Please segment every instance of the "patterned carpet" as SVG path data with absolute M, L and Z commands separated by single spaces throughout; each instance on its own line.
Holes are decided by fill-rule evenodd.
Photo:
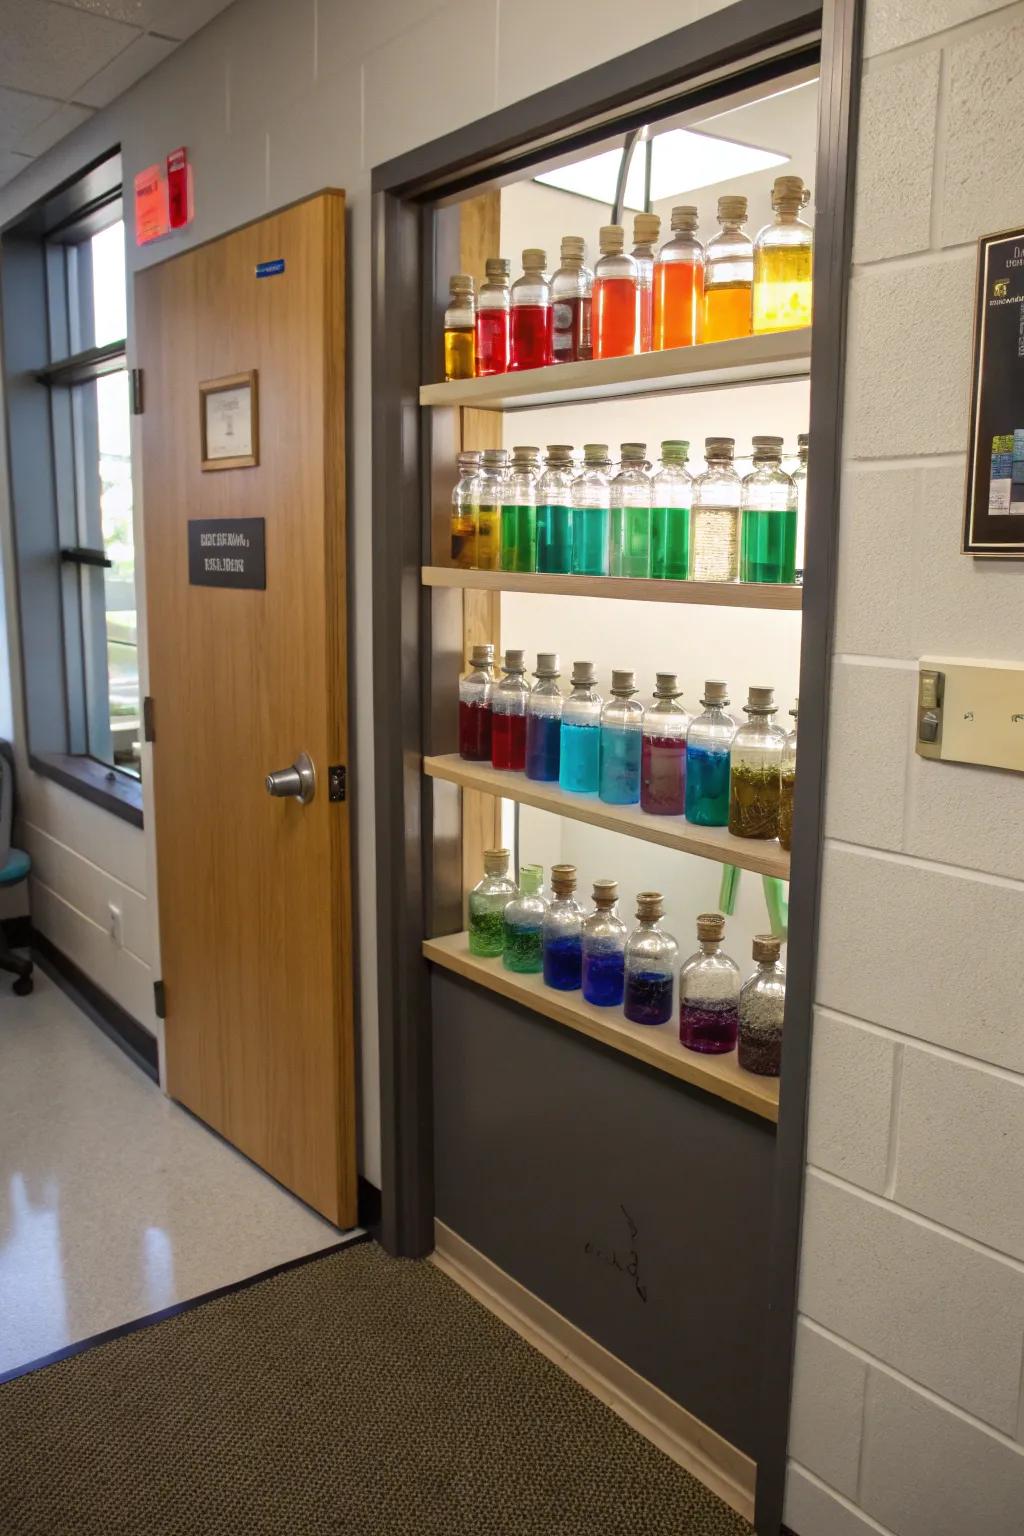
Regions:
M 0 1386 L 0 1529 L 4 1536 L 343 1536 L 750 1536 L 748 1524 L 430 1265 L 389 1259 L 378 1246 L 364 1242 Z

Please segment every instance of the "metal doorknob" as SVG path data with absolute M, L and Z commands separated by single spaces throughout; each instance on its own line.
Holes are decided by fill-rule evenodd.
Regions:
M 307 753 L 301 751 L 292 766 L 284 769 L 268 773 L 265 779 L 266 791 L 273 797 L 295 798 L 302 804 L 309 804 L 314 797 L 316 784 L 314 765 Z

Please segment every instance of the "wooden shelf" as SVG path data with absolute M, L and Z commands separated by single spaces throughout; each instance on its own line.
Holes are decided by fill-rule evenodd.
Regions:
M 424 566 L 422 570 L 422 585 L 434 587 L 530 593 L 637 601 L 796 611 L 802 607 L 802 588 L 798 586 L 748 583 L 719 583 L 535 573 L 472 570 L 440 566 Z
M 626 396 L 771 382 L 809 376 L 811 330 L 808 328 L 597 361 L 560 364 L 527 371 L 468 380 L 424 385 L 419 389 L 421 406 L 461 406 L 500 411 Z
M 496 770 L 486 763 L 468 762 L 456 754 L 423 758 L 423 772 L 432 777 L 514 801 L 703 858 L 785 880 L 789 879 L 789 854 L 775 841 L 762 841 L 735 837 L 724 828 L 697 826 L 681 818 L 645 814 L 637 805 L 619 806 L 606 804 L 594 796 L 567 793 L 556 784 L 530 780 L 524 774 Z
M 469 953 L 467 934 L 463 932 L 423 942 L 423 954 L 430 961 L 625 1054 L 773 1122 L 778 1120 L 779 1080 L 747 1073 L 739 1067 L 735 1052 L 720 1056 L 704 1055 L 686 1050 L 679 1042 L 675 1021 L 655 1028 L 631 1024 L 618 1010 L 598 1008 L 584 1002 L 580 993 L 566 993 L 545 987 L 541 975 L 523 975 L 505 970 L 500 959 L 482 959 Z

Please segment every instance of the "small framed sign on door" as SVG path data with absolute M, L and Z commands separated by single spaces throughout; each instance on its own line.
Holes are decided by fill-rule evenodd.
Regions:
M 203 471 L 231 469 L 256 466 L 259 462 L 259 430 L 257 370 L 253 370 L 213 380 L 203 381 L 199 384 L 200 406 L 201 467 Z

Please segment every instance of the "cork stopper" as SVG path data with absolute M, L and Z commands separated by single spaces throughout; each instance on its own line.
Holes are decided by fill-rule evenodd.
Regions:
M 719 222 L 744 222 L 748 215 L 748 201 L 745 196 L 731 195 L 724 195 L 719 197 L 717 207 Z
M 636 214 L 634 218 L 634 245 L 646 245 L 655 243 L 659 239 L 661 224 L 661 219 L 657 214 L 642 212 Z
M 469 665 L 476 669 L 489 669 L 494 665 L 495 646 L 490 643 L 478 643 L 473 645 L 471 652 Z
M 562 265 L 581 266 L 585 259 L 586 248 L 583 236 L 567 235 L 562 237 L 560 248 L 560 257 Z
M 799 708 L 799 699 L 795 697 L 793 704 L 788 712 L 796 721 L 798 717 Z
M 512 453 L 512 464 L 524 464 L 539 465 L 541 456 L 539 447 L 528 445 L 513 446 Z
M 461 471 L 467 471 L 478 467 L 481 461 L 481 452 L 478 450 L 463 450 L 458 455 L 457 459 L 458 465 Z
M 661 457 L 663 462 L 685 463 L 689 459 L 689 440 L 666 440 L 661 443 Z
M 655 697 L 673 699 L 679 697 L 682 692 L 678 685 L 677 674 L 657 672 L 656 679 Z
M 725 930 L 725 917 L 719 913 L 705 913 L 698 916 L 697 921 L 697 937 L 700 942 L 719 942 L 724 938 Z
M 809 444 L 809 433 L 806 432 L 798 434 L 798 448 L 806 448 Z
M 573 688 L 587 688 L 593 686 L 596 681 L 595 667 L 593 661 L 575 661 L 572 668 L 571 679 Z
M 789 212 L 795 212 L 801 208 L 809 198 L 809 194 L 801 177 L 794 175 L 781 175 L 775 178 L 772 189 L 771 200 L 773 209 Z
M 539 679 L 554 679 L 560 677 L 559 657 L 557 653 L 538 653 L 536 670 L 533 675 Z
M 502 285 L 508 285 L 511 271 L 511 264 L 509 259 L 500 257 L 488 257 L 485 263 L 485 272 L 486 280 L 490 283 Z
M 613 255 L 622 253 L 624 246 L 624 228 L 620 225 L 607 225 L 601 227 L 599 233 L 599 242 L 601 253 Z
M 570 896 L 575 892 L 577 885 L 577 873 L 576 866 L 569 864 L 558 864 L 551 867 L 550 880 L 552 890 L 556 897 L 565 897 Z
M 594 882 L 592 890 L 592 898 L 598 910 L 607 910 L 614 906 L 618 899 L 618 882 L 610 879 L 599 879 Z
M 706 680 L 704 687 L 704 695 L 701 701 L 706 708 L 715 705 L 723 706 L 729 703 L 728 692 L 728 684 L 721 680 Z
M 629 442 L 620 444 L 620 459 L 623 464 L 627 463 L 642 464 L 647 462 L 647 453 L 646 444 L 642 443 Z
M 519 891 L 525 895 L 534 895 L 539 892 L 543 884 L 543 866 L 534 864 L 525 864 L 520 867 L 519 884 Z
M 473 294 L 475 290 L 475 282 L 472 275 L 461 273 L 453 275 L 450 279 L 449 289 L 452 296 L 462 297 Z
M 521 672 L 525 671 L 524 651 L 520 649 L 506 649 L 502 664 L 503 670 L 507 672 Z
M 648 921 L 660 919 L 664 912 L 664 905 L 662 893 L 653 891 L 639 892 L 637 896 L 636 917 L 642 921 Z
M 705 441 L 705 456 L 707 460 L 718 459 L 732 460 L 734 455 L 735 439 L 728 437 L 707 437 Z
M 603 465 L 609 462 L 608 444 L 586 443 L 584 447 L 584 463 L 592 465 Z
M 764 435 L 756 435 L 751 438 L 752 448 L 752 456 L 755 461 L 781 461 L 783 449 L 783 440 L 782 436 Z
M 612 670 L 612 695 L 619 697 L 629 697 L 637 691 L 634 672 L 630 670 Z
M 485 468 L 497 469 L 506 467 L 508 462 L 508 451 L 503 448 L 492 448 L 483 450 L 482 463 Z
M 484 850 L 484 869 L 487 874 L 503 876 L 507 874 L 510 860 L 510 850 L 506 848 Z
M 762 962 L 777 962 L 781 952 L 781 940 L 773 934 L 762 934 L 754 937 L 752 945 L 752 956 L 755 961 Z
M 698 226 L 698 208 L 693 205 L 678 205 L 671 210 L 671 227 L 674 231 L 687 232 L 694 232 Z
M 538 248 L 527 248 L 522 251 L 522 260 L 524 271 L 543 271 L 547 263 L 547 255 L 545 250 Z
M 777 708 L 774 698 L 774 687 L 759 685 L 760 686 L 751 685 L 748 689 L 748 701 L 743 707 L 746 713 L 775 713 Z
M 572 464 L 574 451 L 572 445 L 555 444 L 546 446 L 545 461 L 550 466 L 568 466 Z

